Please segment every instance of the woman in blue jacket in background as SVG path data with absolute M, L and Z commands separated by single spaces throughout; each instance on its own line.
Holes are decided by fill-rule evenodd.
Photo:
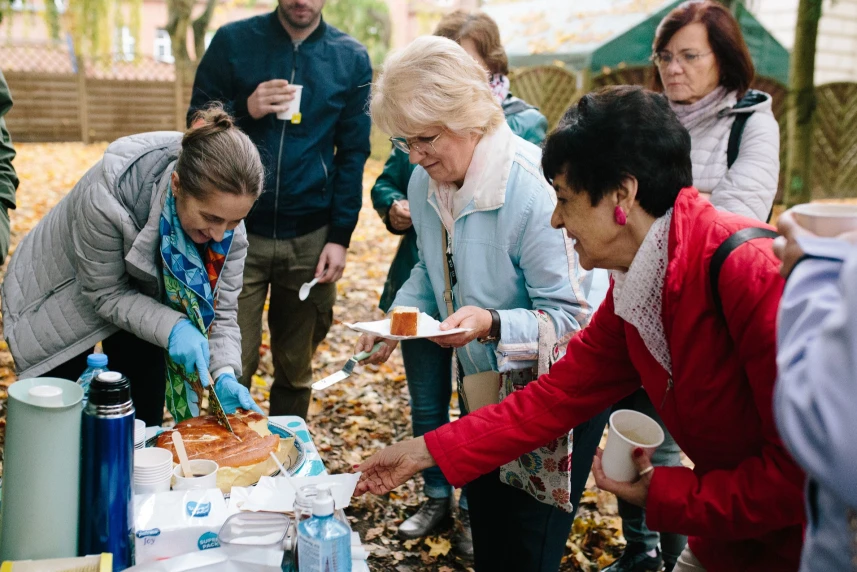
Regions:
M 548 122 L 538 109 L 513 96 L 509 91 L 508 62 L 497 25 L 487 14 L 459 10 L 446 15 L 439 23 L 433 34 L 458 42 L 487 72 L 487 78 L 497 102 L 501 105 L 507 123 L 515 134 L 539 146 L 546 137 Z M 379 306 L 385 312 L 389 311 L 393 300 L 419 259 L 416 235 L 410 216 L 407 193 L 408 183 L 416 165 L 409 162 L 408 155 L 394 147 L 371 192 L 373 205 L 391 233 L 403 236 L 389 271 Z M 414 435 L 419 436 L 449 421 L 449 407 L 452 384 L 448 366 L 452 351 L 427 340 L 408 340 L 401 344 L 411 400 L 411 412 Z M 399 526 L 399 535 L 409 539 L 425 536 L 443 520 L 450 510 L 451 487 L 438 468 L 433 468 L 424 472 L 425 490 L 428 500 L 419 511 Z M 459 552 L 472 555 L 466 495 L 462 494 L 460 502 L 460 526 L 456 545 Z

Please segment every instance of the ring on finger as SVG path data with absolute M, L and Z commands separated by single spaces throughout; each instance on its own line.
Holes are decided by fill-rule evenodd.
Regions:
M 650 466 L 639 472 L 639 476 L 642 477 L 648 474 L 654 470 L 654 466 Z

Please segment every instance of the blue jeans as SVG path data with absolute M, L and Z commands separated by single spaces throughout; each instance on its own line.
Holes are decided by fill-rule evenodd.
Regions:
M 413 434 L 417 438 L 449 422 L 449 406 L 452 394 L 452 348 L 444 348 L 426 339 L 402 340 L 401 347 L 411 402 L 411 411 Z M 452 495 L 453 489 L 438 467 L 434 466 L 423 471 L 424 491 L 429 498 L 447 498 Z M 462 493 L 459 505 L 466 510 L 467 506 L 466 496 Z
M 647 551 L 654 550 L 660 543 L 664 561 L 669 564 L 674 564 L 686 546 L 687 540 L 686 536 L 673 533 L 659 533 L 648 528 L 645 521 L 645 509 L 618 499 L 618 510 L 623 526 L 623 534 L 627 542 L 643 545 Z M 645 391 L 641 389 L 614 405 L 614 409 L 631 409 L 647 415 L 656 421 L 664 431 L 665 438 L 663 444 L 657 448 L 651 459 L 653 466 L 681 466 L 680 449 L 667 430 Z

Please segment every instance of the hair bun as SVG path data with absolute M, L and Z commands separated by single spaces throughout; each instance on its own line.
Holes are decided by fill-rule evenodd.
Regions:
M 190 128 L 186 131 L 182 141 L 182 146 L 186 146 L 196 140 L 220 133 L 231 129 L 235 126 L 232 117 L 228 114 L 220 103 L 215 102 L 200 110 L 195 113 L 191 121 Z

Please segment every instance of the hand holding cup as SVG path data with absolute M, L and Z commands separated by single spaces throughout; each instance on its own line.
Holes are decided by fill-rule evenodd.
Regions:
M 291 84 L 286 80 L 276 79 L 259 84 L 247 101 L 248 112 L 255 119 L 259 119 L 271 113 L 280 113 L 287 112 L 300 87 Z

